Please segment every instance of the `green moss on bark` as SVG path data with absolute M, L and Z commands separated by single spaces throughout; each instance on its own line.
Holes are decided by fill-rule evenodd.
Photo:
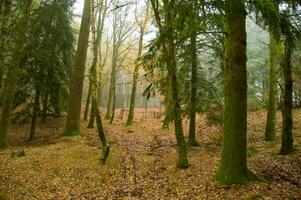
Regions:
M 247 88 L 247 82 L 246 63 L 247 59 L 246 52 L 246 39 L 245 20 L 246 16 L 245 5 L 245 0 L 226 0 L 226 31 L 227 33 L 225 43 L 225 58 L 226 64 L 224 72 L 225 101 L 224 116 L 224 131 L 222 149 L 220 166 L 216 174 L 215 179 L 224 185 L 235 184 L 244 184 L 251 180 L 247 167 Z
M 276 106 L 277 86 L 277 66 L 276 68 L 277 62 L 277 42 L 275 37 L 271 29 L 270 29 L 269 33 L 270 37 L 270 54 L 269 69 L 270 67 L 269 76 L 269 88 L 268 107 L 267 116 L 265 133 L 264 138 L 267 141 L 272 141 L 275 139 L 276 131 L 275 127 L 276 123 Z

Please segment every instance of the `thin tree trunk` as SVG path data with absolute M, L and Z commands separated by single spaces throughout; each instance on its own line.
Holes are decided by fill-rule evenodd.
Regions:
M 270 69 L 269 76 L 269 88 L 268 107 L 266 124 L 265 135 L 264 137 L 266 141 L 271 141 L 275 139 L 276 131 L 275 127 L 276 123 L 276 107 L 277 87 L 277 61 L 277 42 L 275 37 L 271 29 L 269 30 L 270 40 L 270 61 L 269 65 Z
M 174 34 L 173 26 L 174 20 L 174 14 L 175 10 L 174 6 L 174 1 L 164 2 L 164 18 L 165 22 L 164 33 L 164 41 L 162 45 L 163 47 L 163 53 L 168 71 L 168 75 L 171 79 L 171 86 L 173 114 L 176 138 L 178 147 L 178 159 L 177 168 L 188 168 L 187 150 L 184 136 L 183 132 L 182 123 L 181 111 L 180 102 L 178 95 L 178 85 L 176 67 L 175 53 Z M 163 31 L 161 26 L 161 33 Z M 153 7 L 155 11 L 156 8 Z M 156 22 L 159 23 L 161 22 Z
M 25 39 L 24 33 L 17 38 L 17 39 L 13 53 L 11 63 L 11 65 L 8 71 L 7 77 L 4 83 L 3 100 L 3 104 L 2 117 L 0 123 L 0 148 L 5 147 L 7 143 L 6 138 L 7 133 L 9 125 L 11 111 L 12 103 L 13 102 L 16 89 L 16 86 L 18 78 L 18 72 L 20 65 L 22 53 L 23 46 L 26 38 Z M 23 13 L 23 15 L 20 22 L 20 28 L 19 32 L 26 33 L 28 28 L 28 23 L 30 15 L 30 11 L 32 2 L 32 0 L 29 0 L 25 2 Z
M 134 116 L 134 112 L 136 96 L 137 85 L 138 81 L 139 73 L 139 58 L 140 58 L 142 54 L 143 44 L 144 30 L 146 26 L 148 16 L 149 8 L 148 3 L 147 5 L 146 14 L 145 19 L 143 23 L 140 27 L 140 34 L 139 43 L 138 52 L 135 65 L 133 79 L 132 90 L 131 95 L 129 112 L 127 121 L 126 125 L 131 125 L 133 122 Z
M 112 106 L 111 116 L 110 120 L 110 124 L 112 124 L 115 116 L 115 110 L 116 96 L 116 92 L 114 87 L 113 93 Z
M 246 17 L 245 2 L 244 0 L 226 0 L 225 19 L 226 26 L 225 53 L 225 58 L 226 64 L 224 72 L 225 101 L 224 120 L 224 132 L 220 165 L 215 177 L 220 183 L 225 185 L 234 184 L 246 184 L 250 179 L 249 173 L 247 167 L 247 85 L 246 63 L 247 59 L 246 52 L 246 36 L 245 21 Z
M 194 32 L 190 39 L 191 45 L 190 43 L 191 61 L 191 86 L 190 113 L 189 135 L 188 144 L 190 146 L 198 146 L 195 135 L 195 131 L 196 123 L 195 125 L 196 119 L 196 114 L 197 86 L 197 62 L 196 37 L 196 33 Z
M 92 90 L 91 85 L 89 82 L 88 94 L 86 102 L 85 111 L 84 112 L 84 116 L 83 120 L 87 121 L 88 117 L 89 107 L 90 107 L 91 95 L 91 88 Z
M 286 38 L 285 45 L 285 49 L 284 62 L 282 66 L 283 73 L 284 79 L 284 90 L 282 108 L 282 116 L 283 120 L 282 125 L 282 138 L 280 154 L 286 154 L 291 152 L 294 150 L 293 145 L 293 130 L 292 109 L 292 92 L 293 88 L 292 69 L 291 61 L 292 53 L 292 48 L 290 44 Z
M 81 105 L 83 85 L 84 80 L 85 66 L 87 54 L 88 43 L 90 30 L 91 10 L 91 0 L 85 0 L 85 1 L 79 36 L 76 56 L 75 59 L 75 66 L 72 75 L 70 93 L 69 102 L 68 115 L 65 130 L 63 135 L 68 136 L 80 135 L 80 121 Z
M 165 114 L 162 127 L 164 129 L 169 129 L 169 125 L 173 120 L 173 113 L 172 109 L 173 111 L 171 100 L 172 96 L 171 98 L 171 93 L 170 82 L 171 82 L 169 77 L 167 77 L 168 81 L 168 85 L 166 86 L 167 90 L 166 88 L 165 101 Z
M 34 138 L 35 134 L 36 126 L 36 121 L 38 114 L 38 113 L 40 109 L 40 87 L 37 83 L 36 88 L 36 92 L 33 108 L 32 114 L 32 118 L 30 132 L 28 140 L 30 141 Z
M 46 120 L 48 107 L 48 94 L 47 90 L 44 96 L 43 103 L 42 119 L 43 124 Z

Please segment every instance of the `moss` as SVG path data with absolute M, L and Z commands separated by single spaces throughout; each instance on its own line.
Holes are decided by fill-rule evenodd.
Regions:
M 277 55 L 277 42 L 273 33 L 271 29 L 269 32 L 270 38 L 270 61 L 269 65 L 270 69 L 269 76 L 269 91 L 268 108 L 266 124 L 265 135 L 264 137 L 265 141 L 273 141 L 275 138 L 276 132 L 275 128 L 276 122 L 276 107 L 277 87 L 277 69 L 276 65 L 277 65 L 276 61 Z
M 224 73 L 225 100 L 224 117 L 224 131 L 220 166 L 214 178 L 223 185 L 240 184 L 245 184 L 251 180 L 247 167 L 247 83 L 246 62 L 247 58 L 246 53 L 246 32 L 245 23 L 246 16 L 244 0 L 236 1 L 238 0 L 228 0 L 226 3 L 226 28 L 227 34 L 225 42 L 225 59 L 226 63 Z
M 70 130 L 65 130 L 62 135 L 63 136 L 70 136 L 68 137 L 77 136 L 81 136 L 82 135 L 80 131 L 78 130 L 74 130 L 68 131 Z

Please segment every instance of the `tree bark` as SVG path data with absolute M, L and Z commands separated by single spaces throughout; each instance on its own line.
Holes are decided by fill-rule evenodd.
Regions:
M 9 125 L 12 103 L 13 102 L 16 89 L 16 86 L 18 78 L 18 72 L 20 65 L 23 47 L 26 39 L 24 34 L 19 34 L 14 48 L 11 62 L 11 66 L 9 67 L 6 80 L 4 81 L 3 100 L 3 104 L 2 117 L 0 123 L 0 148 L 5 147 L 7 143 L 6 138 L 7 133 Z M 28 23 L 30 15 L 30 11 L 32 2 L 32 0 L 29 0 L 23 3 L 25 3 L 23 12 L 22 17 L 20 21 L 20 28 L 19 32 L 26 33 L 28 28 Z
M 72 75 L 70 92 L 69 103 L 68 114 L 66 126 L 63 135 L 68 136 L 80 135 L 80 118 L 81 106 L 82 94 L 84 78 L 85 68 L 87 53 L 88 43 L 90 30 L 91 10 L 91 0 L 85 0 L 85 1 L 79 36 L 77 50 L 75 60 L 75 66 Z
M 32 116 L 30 132 L 28 140 L 31 141 L 33 139 L 34 139 L 36 127 L 36 121 L 38 114 L 38 113 L 40 109 L 40 87 L 37 83 L 36 88 L 36 93 L 33 107 Z
M 292 99 L 292 92 L 293 88 L 292 69 L 291 61 L 292 53 L 292 48 L 290 44 L 286 38 L 285 45 L 285 50 L 284 61 L 282 67 L 284 79 L 284 90 L 282 108 L 282 116 L 283 120 L 282 125 L 282 138 L 280 154 L 286 154 L 291 152 L 294 150 L 293 145 L 293 130 L 292 109 L 293 104 Z
M 85 107 L 84 116 L 83 120 L 87 121 L 88 117 L 89 107 L 90 107 L 91 95 L 91 88 L 92 90 L 91 85 L 89 82 L 88 94 Z
M 191 88 L 190 107 L 190 117 L 189 132 L 188 145 L 191 146 L 198 146 L 195 135 L 196 112 L 197 88 L 197 62 L 197 55 L 196 42 L 196 38 L 197 36 L 195 31 L 193 30 L 192 36 L 190 38 L 190 42 L 191 62 Z M 194 22 L 193 25 L 192 29 L 194 29 Z M 193 19 L 193 23 L 195 20 L 196 19 Z
M 182 123 L 181 111 L 180 102 L 178 95 L 178 88 L 177 73 L 175 55 L 174 33 L 173 24 L 174 26 L 175 1 L 164 1 L 164 18 L 165 22 L 164 33 L 164 41 L 162 45 L 163 47 L 163 53 L 168 71 L 168 75 L 171 79 L 171 86 L 173 114 L 176 138 L 178 147 L 178 159 L 177 168 L 188 168 L 187 150 L 184 136 L 183 132 Z M 161 34 L 163 34 L 162 31 L 163 31 L 161 26 Z
M 8 24 L 10 16 L 11 10 L 12 1 L 10 0 L 4 0 L 3 3 L 3 12 L 0 10 L 2 12 L 1 15 L 1 20 L 0 45 L 0 50 L 1 48 L 0 55 L 0 90 L 2 89 L 2 85 L 4 72 L 5 60 L 5 56 L 7 45 L 7 38 L 9 35 Z M 1 6 L 0 8 L 1 10 L 2 8 Z
M 275 127 L 276 123 L 276 107 L 277 87 L 277 42 L 275 37 L 271 29 L 269 30 L 270 42 L 270 56 L 269 69 L 270 67 L 269 76 L 269 86 L 268 103 L 268 107 L 266 124 L 265 135 L 264 137 L 265 141 L 272 141 L 275 139 L 276 131 Z
M 220 165 L 215 177 L 217 181 L 224 185 L 235 184 L 246 184 L 250 179 L 249 173 L 247 167 L 247 85 L 246 63 L 247 59 L 246 52 L 246 36 L 245 21 L 246 17 L 245 2 L 244 0 L 226 0 L 225 19 L 226 32 L 225 49 L 225 58 L 226 64 L 224 72 L 225 101 L 224 120 L 224 132 Z

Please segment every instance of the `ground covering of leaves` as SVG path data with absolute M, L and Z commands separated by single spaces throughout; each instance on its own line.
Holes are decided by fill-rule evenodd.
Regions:
M 11 147 L 0 151 L 0 199 L 51 199 L 55 200 L 64 199 L 213 199 L 301 199 L 301 110 L 294 110 L 295 124 L 294 128 L 296 151 L 289 155 L 283 156 L 278 154 L 280 146 L 280 135 L 275 142 L 263 142 L 263 135 L 265 124 L 265 112 L 254 112 L 249 114 L 248 121 L 248 165 L 251 170 L 267 180 L 262 182 L 253 182 L 242 186 L 222 187 L 212 178 L 219 164 L 221 145 L 220 128 L 213 126 L 207 126 L 205 118 L 198 116 L 197 135 L 200 147 L 189 149 L 189 162 L 191 166 L 185 170 L 178 170 L 175 165 L 177 158 L 173 127 L 169 130 L 161 130 L 161 119 L 138 119 L 131 128 L 124 125 L 124 120 L 117 120 L 111 125 L 104 121 L 108 140 L 111 145 L 111 152 L 106 166 L 99 165 L 99 157 L 101 152 L 96 129 L 86 129 L 86 122 L 82 121 L 83 137 L 59 137 L 64 127 L 64 118 L 49 118 L 46 123 L 38 123 L 36 140 L 29 144 L 25 144 L 24 140 L 28 132 L 28 126 L 19 127 L 15 125 L 10 132 Z M 281 115 L 277 112 L 277 133 L 281 133 Z M 183 125 L 187 134 L 188 120 L 184 120 Z M 25 156 L 17 153 L 24 151 Z

